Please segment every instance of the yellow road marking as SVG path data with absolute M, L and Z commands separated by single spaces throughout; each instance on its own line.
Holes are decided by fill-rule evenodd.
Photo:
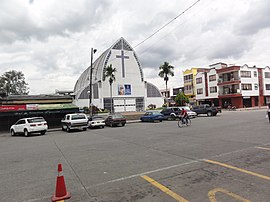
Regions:
M 220 188 L 216 188 L 214 189 L 209 191 L 208 194 L 208 195 L 210 202 L 217 202 L 215 195 L 217 192 L 221 192 L 230 196 L 236 199 L 237 200 L 244 202 L 251 202 L 251 201 L 244 198 L 238 195 L 224 189 Z
M 269 150 L 270 152 L 270 148 L 262 147 L 256 147 L 256 148 L 264 150 Z
M 205 159 L 204 161 L 210 163 L 218 165 L 232 169 L 248 174 L 264 179 L 269 180 L 270 182 L 270 177 L 268 176 L 263 175 L 256 173 L 255 173 L 251 171 L 246 170 L 236 167 L 222 163 L 216 161 L 210 160 Z
M 175 199 L 180 202 L 190 202 L 179 195 L 175 193 L 166 187 L 161 184 L 157 182 L 153 179 L 145 175 L 141 176 L 141 177 L 153 185 L 158 188 L 165 193 L 169 195 Z

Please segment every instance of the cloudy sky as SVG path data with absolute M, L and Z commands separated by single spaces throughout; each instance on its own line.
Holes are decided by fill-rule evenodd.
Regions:
M 23 72 L 29 85 L 31 94 L 54 93 L 56 89 L 64 90 L 73 89 L 76 81 L 80 75 L 90 64 L 90 51 L 92 46 L 98 50 L 94 57 L 96 58 L 122 36 L 134 47 L 175 17 L 180 14 L 198 0 L 172 0 L 168 1 L 154 0 L 56 0 L 0 0 L 0 75 L 9 70 L 18 70 Z M 175 76 L 169 79 L 169 87 L 182 86 L 182 70 L 193 67 L 206 67 L 217 62 L 232 64 L 264 67 L 270 65 L 270 1 L 266 0 L 200 0 L 196 5 L 175 20 L 151 38 L 135 48 L 135 50 L 144 69 L 145 80 L 154 83 L 161 89 L 166 88 L 163 80 L 157 76 L 161 64 L 166 60 L 175 67 Z

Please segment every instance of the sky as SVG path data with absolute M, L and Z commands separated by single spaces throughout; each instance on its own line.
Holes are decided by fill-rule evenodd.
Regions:
M 262 0 L 199 0 L 172 0 L 168 1 L 154 0 L 75 0 L 0 0 L 0 75 L 7 71 L 14 70 L 23 72 L 31 94 L 51 94 L 58 90 L 73 90 L 75 84 L 80 75 L 90 64 L 90 52 L 92 47 L 98 50 L 94 55 L 94 60 L 120 38 L 124 37 L 135 50 L 142 65 L 145 80 L 154 84 L 160 89 L 165 89 L 165 82 L 158 75 L 160 65 L 167 61 L 174 67 L 175 76 L 169 78 L 168 88 L 183 86 L 183 70 L 194 67 L 202 67 L 206 68 L 210 65 L 219 62 L 230 64 L 263 67 L 270 66 L 270 1 Z M 144 40 L 171 20 L 171 23 L 148 40 Z M 184 12 L 188 8 L 196 2 L 192 8 Z M 141 41 L 145 42 L 136 47 Z M 179 13 L 179 17 L 173 20 Z

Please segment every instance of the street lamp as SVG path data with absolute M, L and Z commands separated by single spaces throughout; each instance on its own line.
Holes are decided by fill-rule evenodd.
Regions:
M 92 80 L 93 66 L 92 68 L 93 64 L 93 54 L 98 50 L 96 49 L 91 48 L 91 54 L 90 67 L 90 71 L 89 82 L 90 80 L 89 85 L 89 105 L 90 117 L 92 117 Z

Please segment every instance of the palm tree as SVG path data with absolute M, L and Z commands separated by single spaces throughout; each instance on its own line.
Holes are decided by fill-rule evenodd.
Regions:
M 105 67 L 105 79 L 108 78 L 109 78 L 110 90 L 111 106 L 111 111 L 110 111 L 112 114 L 112 83 L 116 80 L 115 75 L 116 69 L 114 68 L 113 67 L 111 63 L 109 66 L 108 65 L 106 69 Z
M 166 94 L 167 92 L 167 83 L 169 79 L 168 75 L 169 77 L 169 75 L 174 76 L 174 72 L 173 71 L 174 67 L 167 62 L 163 62 L 165 63 L 158 68 L 161 70 L 158 75 L 162 78 L 164 78 L 164 79 L 166 86 Z

